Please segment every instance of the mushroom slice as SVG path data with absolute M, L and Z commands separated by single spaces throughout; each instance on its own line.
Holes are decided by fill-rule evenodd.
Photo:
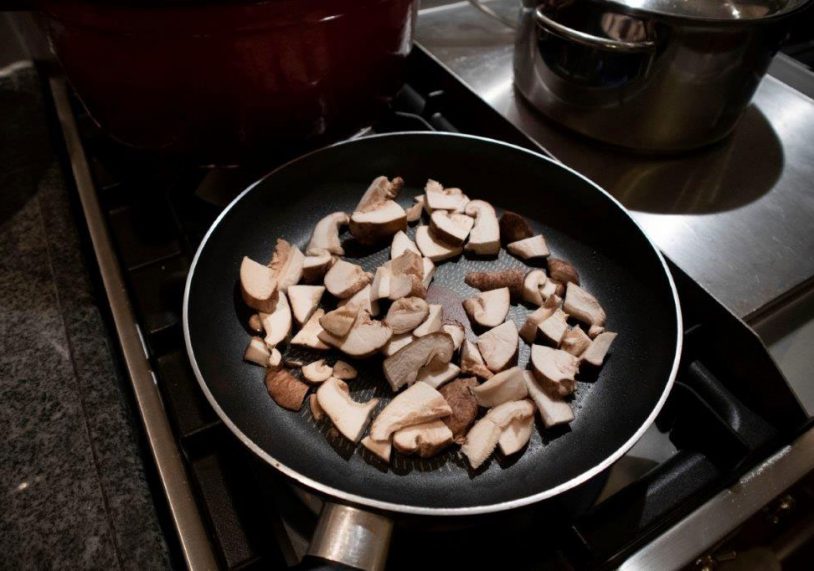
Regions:
M 392 329 L 394 334 L 401 334 L 410 332 L 421 324 L 429 316 L 429 307 L 427 303 L 424 299 L 417 297 L 405 297 L 394 302 L 389 309 L 385 318 L 384 322 Z
M 342 435 L 354 443 L 359 441 L 380 399 L 374 398 L 364 403 L 358 403 L 351 398 L 348 385 L 343 381 L 332 376 L 320 386 L 316 393 L 319 405 Z
M 488 272 L 467 272 L 465 279 L 466 284 L 481 291 L 485 291 L 508 287 L 511 299 L 520 299 L 523 293 L 524 275 L 524 271 L 517 269 L 507 269 L 507 270 Z
M 547 257 L 551 254 L 542 235 L 536 235 L 528 238 L 507 244 L 507 251 L 513 255 L 525 260 L 530 260 Z
M 442 240 L 433 234 L 428 226 L 419 226 L 416 230 L 416 243 L 422 254 L 434 262 L 443 261 L 452 258 L 461 254 L 464 249 L 460 246 L 447 243 Z
M 267 367 L 275 370 L 281 368 L 282 359 L 282 355 L 279 350 L 275 348 L 271 348 L 270 353 L 268 358 Z
M 576 357 L 562 350 L 554 349 L 540 345 L 532 345 L 531 360 L 535 376 L 550 394 L 562 397 L 569 395 L 574 391 L 576 383 L 574 378 L 579 368 L 579 362 Z
M 601 367 L 608 351 L 617 334 L 612 332 L 605 331 L 594 338 L 590 345 L 581 356 L 581 361 L 586 362 L 596 367 Z
M 426 257 L 422 257 L 423 275 L 423 284 L 426 290 L 428 289 L 432 281 L 435 271 L 435 265 L 432 260 Z
M 339 379 L 344 380 L 350 380 L 356 378 L 358 374 L 357 370 L 352 366 L 346 362 L 341 360 L 335 362 L 333 369 L 333 376 Z
M 265 333 L 265 343 L 270 347 L 274 347 L 288 336 L 291 330 L 292 324 L 292 318 L 291 311 L 286 294 L 279 291 L 277 303 L 272 313 L 260 313 L 260 317 Z
M 560 308 L 556 308 L 553 313 L 538 325 L 538 330 L 546 341 L 556 347 L 560 345 L 568 328 L 567 321 L 567 314 L 563 312 Z
M 348 305 L 338 308 L 327 313 L 320 319 L 320 324 L 325 331 L 337 337 L 343 337 L 347 335 L 351 329 L 360 311 L 359 307 L 352 305 Z
M 564 304 L 564 309 L 568 314 L 581 321 L 589 325 L 604 326 L 606 318 L 605 312 L 595 297 L 573 282 L 568 282 Z
M 248 306 L 258 311 L 267 313 L 273 311 L 277 301 L 279 288 L 273 270 L 249 258 L 244 256 L 240 268 L 240 281 L 242 298 Z
M 321 421 L 325 416 L 324 411 L 319 404 L 318 399 L 316 394 L 311 394 L 309 397 L 309 405 L 312 415 L 317 422 Z
M 518 331 L 516 326 L 513 321 L 508 321 L 494 328 L 493 328 L 479 336 L 477 342 L 477 346 L 483 358 L 486 365 L 491 371 L 496 372 L 503 370 L 514 360 L 518 350 Z
M 463 325 L 456 321 L 453 322 L 442 324 L 442 330 L 452 338 L 455 352 L 460 348 L 465 338 L 465 329 Z
M 257 333 L 263 333 L 262 322 L 258 314 L 252 314 L 248 321 L 248 325 L 251 330 Z
M 465 249 L 479 255 L 495 255 L 499 253 L 500 249 L 500 235 L 498 223 L 494 208 L 487 202 L 480 200 L 472 200 L 467 205 L 465 211 L 466 214 L 475 218 L 475 223 L 470 233 Z
M 404 231 L 399 231 L 394 235 L 391 246 L 390 255 L 391 260 L 397 258 L 407 251 L 411 251 L 420 255 L 420 251 L 416 245 L 407 235 Z
M 508 244 L 526 239 L 531 237 L 535 234 L 532 229 L 524 217 L 512 211 L 505 211 L 500 218 L 499 225 L 500 237 L 503 244 Z
M 520 400 L 528 396 L 522 369 L 519 367 L 513 367 L 496 374 L 482 384 L 473 388 L 472 391 L 473 395 L 481 407 L 490 408 L 497 406 L 505 402 Z
M 378 315 L 379 311 L 379 305 L 372 300 L 372 285 L 367 285 L 351 297 L 350 298 L 339 301 L 337 305 L 338 307 L 351 306 L 356 306 L 362 311 L 366 311 L 372 315 Z
M 392 448 L 392 446 L 389 440 L 385 441 L 376 441 L 366 435 L 361 441 L 361 443 L 366 449 L 385 462 L 389 462 Z
M 424 383 L 416 383 L 401 393 L 395 396 L 384 408 L 373 422 L 370 431 L 370 438 L 379 441 L 387 441 L 393 433 L 403 428 L 445 417 L 451 414 L 452 410 L 440 393 L 435 389 Z
M 342 260 L 338 260 L 325 275 L 324 282 L 326 289 L 337 298 L 344 299 L 351 297 L 370 283 L 370 276 L 365 272 L 361 266 Z
M 328 251 L 324 251 L 318 255 L 304 256 L 302 272 L 303 272 L 302 279 L 307 283 L 321 282 L 325 274 L 335 262 L 336 258 Z
M 497 445 L 504 430 L 515 420 L 533 416 L 534 410 L 533 404 L 527 400 L 522 400 L 503 403 L 492 409 L 474 425 L 467 435 L 461 450 L 467 457 L 473 469 L 480 467 L 492 453 Z
M 303 270 L 304 256 L 298 247 L 282 239 L 278 239 L 271 262 L 268 264 L 274 273 L 278 283 L 279 291 L 286 292 L 289 287 L 298 283 L 302 276 Z
M 463 443 L 467 431 L 474 422 L 478 411 L 477 401 L 471 392 L 472 388 L 478 386 L 478 382 L 474 377 L 457 379 L 442 386 L 439 391 L 452 409 L 452 414 L 442 419 L 452 432 L 454 442 L 459 444 Z
M 244 353 L 244 360 L 258 365 L 264 367 L 268 366 L 270 354 L 269 348 L 268 348 L 261 337 L 252 337 L 249 342 Z
M 538 306 L 542 305 L 544 300 L 540 290 L 544 286 L 548 279 L 544 271 L 540 269 L 529 271 L 524 277 L 522 289 L 522 300 L 528 303 Z
M 588 347 L 592 342 L 589 336 L 577 325 L 568 329 L 563 337 L 560 348 L 577 357 L 583 354 Z
M 399 231 L 405 230 L 407 226 L 406 213 L 400 205 L 392 200 L 387 200 L 380 203 L 370 210 L 366 211 L 355 211 L 350 218 L 350 233 L 362 244 L 374 244 L 390 237 Z
M 424 207 L 423 196 L 417 198 L 422 198 L 422 200 L 417 202 L 405 210 L 407 222 L 411 224 L 420 220 L 423 207 Z
M 324 217 L 316 224 L 306 250 L 306 255 L 311 256 L 324 256 L 325 252 L 340 256 L 345 255 L 339 237 L 339 228 L 349 223 L 349 218 L 347 214 L 343 212 L 334 212 Z
M 385 176 L 379 176 L 373 180 L 363 195 L 356 207 L 356 211 L 366 212 L 374 209 L 381 203 L 385 201 L 395 199 L 398 195 L 403 187 L 403 179 L 400 177 L 394 177 L 392 181 Z
M 605 331 L 605 329 L 603 326 L 595 325 L 591 325 L 588 330 L 588 336 L 593 339 L 594 338 Z
M 476 345 L 467 339 L 463 341 L 461 353 L 461 372 L 471 374 L 483 379 L 491 378 L 493 374 L 486 366 L 480 353 Z
M 443 309 L 441 305 L 437 304 L 428 304 L 428 314 L 425 320 L 419 325 L 412 332 L 415 337 L 422 337 L 438 331 L 441 329 L 442 323 Z
M 333 371 L 331 366 L 325 364 L 325 359 L 320 359 L 301 367 L 304 379 L 313 384 L 318 384 L 325 381 L 332 376 Z
M 315 311 L 301 329 L 289 342 L 293 345 L 302 346 L 318 350 L 326 350 L 330 347 L 319 339 L 319 334 L 324 331 L 319 322 L 321 318 L 325 314 L 324 310 L 320 308 Z
M 556 258 L 550 257 L 547 261 L 549 277 L 554 280 L 562 284 L 573 283 L 579 285 L 580 281 L 578 273 L 572 264 L 564 260 Z
M 510 306 L 510 293 L 508 287 L 486 291 L 480 293 L 476 296 L 463 301 L 463 306 L 469 317 L 479 325 L 483 327 L 494 327 L 504 322 Z
M 520 418 L 526 418 L 533 415 L 535 410 L 534 404 L 527 398 L 522 400 L 505 402 L 489 410 L 484 418 L 488 419 L 493 422 L 502 429 L 508 426 L 511 421 Z
M 573 411 L 568 403 L 558 398 L 552 398 L 542 387 L 531 371 L 524 371 L 524 378 L 529 395 L 536 405 L 542 419 L 544 426 L 547 428 L 557 425 L 570 423 L 574 418 Z
M 394 334 L 382 350 L 383 354 L 387 357 L 391 356 L 414 341 L 415 337 L 410 333 L 405 333 L 398 335 Z
M 409 296 L 426 297 L 426 289 L 423 284 L 424 272 L 422 258 L 419 254 L 411 251 L 406 251 L 400 256 L 392 260 L 386 264 L 390 269 L 391 274 L 389 285 L 388 298 L 392 300 L 397 300 Z
M 501 433 L 498 443 L 499 449 L 504 456 L 510 456 L 522 450 L 529 442 L 533 428 L 534 420 L 532 415 L 527 417 L 519 418 L 512 420 L 509 424 Z
M 428 366 L 439 367 L 450 362 L 454 352 L 452 339 L 443 332 L 431 333 L 412 342 L 384 360 L 383 365 L 384 374 L 394 392 L 406 385 L 413 385 L 416 381 L 421 369 Z
M 305 323 L 316 309 L 325 290 L 325 286 L 301 285 L 293 285 L 288 287 L 288 296 L 293 316 L 299 325 Z
M 387 263 L 377 268 L 371 286 L 370 300 L 375 301 L 382 299 L 387 299 L 390 294 L 390 286 L 392 279 L 392 270 L 390 264 Z
M 348 334 L 342 338 L 323 330 L 318 336 L 320 340 L 342 351 L 346 354 L 353 357 L 365 357 L 373 354 L 383 347 L 389 340 L 392 334 L 391 329 L 379 321 L 371 319 L 370 315 L 361 311 Z
M 448 363 L 438 366 L 432 366 L 424 367 L 419 373 L 417 377 L 417 382 L 424 382 L 435 388 L 438 388 L 448 382 L 457 377 L 460 371 L 459 367 L 452 363 Z
M 444 188 L 439 182 L 429 179 L 425 186 L 425 200 L 428 211 L 432 214 L 436 210 L 446 210 L 456 212 L 462 212 L 469 199 L 459 188 Z
M 465 241 L 474 225 L 474 219 L 464 214 L 452 213 L 442 210 L 435 210 L 430 217 L 431 228 L 435 236 L 443 241 L 453 245 L 462 245 Z
M 278 405 L 289 410 L 298 411 L 301 407 L 309 388 L 308 385 L 299 380 L 284 369 L 275 370 L 270 368 L 265 375 L 265 382 L 268 393 Z
M 539 324 L 543 322 L 551 316 L 558 309 L 559 301 L 556 296 L 552 296 L 539 308 L 527 316 L 526 320 L 520 330 L 520 335 L 524 341 L 530 344 L 534 343 L 537 335 Z
M 394 433 L 392 439 L 393 446 L 399 451 L 406 454 L 416 453 L 423 458 L 432 457 L 453 442 L 453 433 L 442 420 L 434 420 L 400 429 Z

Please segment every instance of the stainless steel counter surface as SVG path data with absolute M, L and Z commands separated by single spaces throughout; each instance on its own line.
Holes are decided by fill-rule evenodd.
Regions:
M 513 30 L 473 8 L 467 1 L 422 9 L 418 22 L 418 41 L 494 107 L 563 162 L 592 178 L 626 205 L 664 253 L 738 315 L 750 320 L 786 297 L 814 284 L 814 232 L 810 231 L 814 217 L 814 101 L 768 75 L 761 84 L 755 98 L 733 135 L 720 144 L 692 153 L 668 157 L 646 157 L 615 150 L 574 135 L 547 120 L 528 105 L 512 87 Z M 511 15 L 518 10 L 518 0 L 494 0 L 487 4 L 503 14 Z M 659 121 L 657 116 L 641 119 Z

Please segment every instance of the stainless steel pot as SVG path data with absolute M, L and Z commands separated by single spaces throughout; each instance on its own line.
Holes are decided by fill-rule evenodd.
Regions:
M 618 146 L 649 152 L 670 152 L 692 149 L 720 140 L 732 130 L 748 104 L 785 35 L 784 21 L 811 0 L 543 0 L 524 0 L 514 55 L 515 83 L 521 93 L 548 117 L 584 135 Z

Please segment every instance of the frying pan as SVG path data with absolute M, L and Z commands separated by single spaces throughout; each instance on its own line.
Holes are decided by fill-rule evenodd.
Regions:
M 681 316 L 674 284 L 662 256 L 623 207 L 594 183 L 557 162 L 516 146 L 478 137 L 441 133 L 398 133 L 356 139 L 321 149 L 290 162 L 249 187 L 223 211 L 203 240 L 193 262 L 185 290 L 183 323 L 188 355 L 203 392 L 221 419 L 247 447 L 283 474 L 328 500 L 316 536 L 334 546 L 311 548 L 310 552 L 361 567 L 368 559 L 357 557 L 370 542 L 387 551 L 387 515 L 462 516 L 509 510 L 561 494 L 605 470 L 638 440 L 664 404 L 677 371 L 681 346 Z M 295 413 L 278 407 L 267 394 L 261 368 L 245 364 L 241 358 L 250 334 L 245 326 L 249 313 L 240 299 L 237 278 L 242 256 L 267 261 L 279 236 L 304 247 L 316 222 L 330 211 L 352 211 L 370 181 L 381 174 L 406 180 L 399 202 L 408 206 L 429 177 L 462 189 L 470 196 L 522 214 L 546 237 L 553 256 L 570 260 L 579 271 L 583 286 L 598 298 L 608 314 L 607 328 L 619 334 L 600 373 L 579 383 L 572 405 L 576 418 L 566 429 L 537 431 L 520 458 L 495 458 L 474 472 L 457 449 L 427 460 L 398 456 L 388 467 L 314 421 L 307 406 Z M 474 291 L 463 283 L 466 271 L 504 268 L 523 265 L 502 251 L 497 260 L 477 260 L 465 256 L 439 265 L 428 298 L 444 304 L 445 315 L 467 322 L 459 303 Z M 348 383 L 356 400 L 393 397 L 382 374 L 380 359 L 357 362 L 359 378 Z M 360 248 L 346 235 L 345 256 L 371 270 L 386 260 L 389 252 Z M 509 316 L 520 326 L 530 309 L 514 305 Z M 529 347 L 521 343 L 519 365 L 528 362 Z

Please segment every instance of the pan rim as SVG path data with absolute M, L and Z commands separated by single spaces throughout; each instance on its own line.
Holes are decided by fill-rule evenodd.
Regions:
M 679 298 L 673 277 L 661 252 L 641 226 L 618 200 L 601 187 L 580 173 L 558 161 L 519 146 L 486 137 L 458 133 L 415 131 L 403 131 L 394 133 L 376 134 L 362 137 L 366 139 L 407 136 L 432 137 L 438 136 L 474 140 L 503 146 L 552 163 L 578 177 L 603 194 L 635 225 L 656 255 L 667 279 L 674 303 L 676 323 L 676 347 L 673 362 L 666 384 L 654 408 L 642 424 L 625 443 L 603 460 L 581 474 L 559 485 L 528 496 L 506 501 L 467 507 L 431 507 L 402 504 L 378 500 L 341 490 L 313 479 L 284 464 L 268 453 L 238 428 L 220 406 L 208 387 L 199 368 L 192 345 L 189 328 L 188 315 L 190 290 L 198 260 L 210 237 L 235 205 L 258 185 L 277 172 L 309 157 L 336 147 L 351 144 L 361 139 L 345 140 L 317 149 L 295 158 L 274 169 L 247 187 L 226 206 L 208 229 L 195 254 L 186 279 L 183 300 L 182 325 L 187 354 L 195 376 L 206 398 L 220 419 L 245 446 L 285 476 L 322 495 L 368 508 L 404 514 L 434 516 L 468 516 L 505 511 L 539 502 L 556 496 L 589 480 L 611 466 L 633 447 L 652 424 L 663 407 L 676 379 L 683 347 L 683 321 Z

